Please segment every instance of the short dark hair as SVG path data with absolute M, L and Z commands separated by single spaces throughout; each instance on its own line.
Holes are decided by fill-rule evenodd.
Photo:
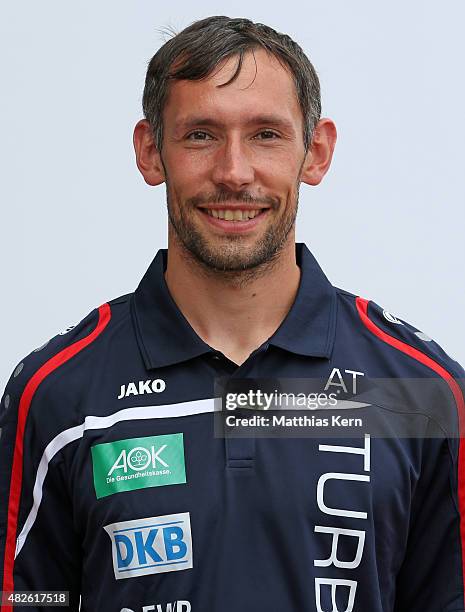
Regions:
M 143 95 L 143 112 L 152 129 L 156 146 L 161 151 L 163 139 L 163 128 L 162 117 L 170 80 L 175 79 L 199 80 L 210 75 L 221 61 L 232 56 L 238 56 L 238 63 L 235 73 L 228 82 L 220 85 L 221 88 L 233 81 L 239 74 L 245 53 L 262 47 L 277 58 L 284 67 L 289 67 L 294 79 L 298 100 L 302 111 L 304 128 L 302 133 L 306 152 L 310 145 L 314 128 L 320 118 L 321 112 L 320 86 L 317 74 L 312 64 L 299 45 L 287 35 L 278 32 L 269 26 L 242 18 L 232 18 L 225 16 L 211 16 L 193 23 L 164 43 L 149 62 Z

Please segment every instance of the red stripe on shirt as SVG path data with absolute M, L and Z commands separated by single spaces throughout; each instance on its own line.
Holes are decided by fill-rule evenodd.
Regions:
M 11 477 L 7 516 L 7 531 L 4 558 L 4 568 L 3 591 L 14 591 L 13 571 L 15 558 L 16 542 L 23 470 L 23 455 L 24 435 L 26 422 L 31 403 L 37 389 L 46 377 L 94 341 L 103 331 L 109 322 L 111 317 L 110 305 L 106 303 L 99 307 L 99 318 L 95 329 L 87 336 L 65 348 L 45 363 L 30 379 L 26 385 L 20 399 Z M 0 609 L 4 612 L 12 612 L 12 605 L 5 605 Z
M 368 302 L 370 301 L 357 296 L 356 304 L 359 315 L 362 321 L 369 330 L 383 341 L 420 362 L 434 371 L 443 378 L 451 390 L 455 400 L 458 412 L 459 434 L 460 440 L 459 444 L 458 465 L 458 498 L 460 517 L 460 528 L 462 555 L 462 579 L 465 593 L 465 486 L 464 478 L 465 476 L 465 442 L 464 438 L 465 430 L 465 402 L 463 393 L 461 388 L 452 375 L 442 366 L 430 357 L 414 347 L 390 335 L 377 326 L 368 316 Z

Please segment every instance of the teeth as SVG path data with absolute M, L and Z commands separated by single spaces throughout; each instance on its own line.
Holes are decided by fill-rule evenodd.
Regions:
M 262 212 L 261 210 L 255 210 L 225 209 L 204 209 L 209 215 L 213 217 L 230 221 L 245 221 L 253 218 Z

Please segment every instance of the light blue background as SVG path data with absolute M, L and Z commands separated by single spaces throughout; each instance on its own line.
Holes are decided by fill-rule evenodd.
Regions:
M 332 168 L 320 187 L 301 186 L 297 239 L 307 243 L 333 284 L 375 301 L 436 339 L 452 357 L 465 364 L 464 328 L 465 296 L 464 187 L 465 95 L 463 76 L 465 6 L 462 2 L 338 0 L 275 3 L 214 1 L 162 3 L 143 0 L 21 1 L 3 3 L 0 12 L 1 102 L 0 125 L 1 277 L 1 331 L 0 380 L 2 387 L 20 358 L 106 300 L 133 290 L 159 247 L 166 246 L 165 187 L 148 188 L 135 168 L 131 130 L 141 115 L 141 96 L 147 62 L 165 39 L 158 29 L 170 25 L 178 31 L 196 19 L 215 14 L 249 17 L 289 34 L 306 50 L 321 78 L 323 115 L 335 119 L 339 136 Z

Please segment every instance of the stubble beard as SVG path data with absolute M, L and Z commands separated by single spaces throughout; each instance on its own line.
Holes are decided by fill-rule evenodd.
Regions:
M 300 181 L 297 181 L 295 194 L 295 205 L 290 207 L 285 214 L 269 226 L 263 235 L 252 246 L 245 248 L 243 237 L 237 234 L 225 235 L 223 240 L 214 245 L 199 231 L 191 220 L 191 215 L 195 214 L 195 207 L 184 204 L 174 208 L 169 181 L 166 175 L 166 195 L 169 220 L 177 240 L 182 247 L 186 257 L 197 264 L 206 274 L 224 278 L 230 281 L 234 279 L 242 283 L 246 283 L 270 270 L 275 264 L 287 241 L 289 234 L 294 227 L 297 214 Z M 218 194 L 217 202 L 233 199 L 226 194 Z M 244 198 L 236 195 L 236 200 L 243 202 Z

